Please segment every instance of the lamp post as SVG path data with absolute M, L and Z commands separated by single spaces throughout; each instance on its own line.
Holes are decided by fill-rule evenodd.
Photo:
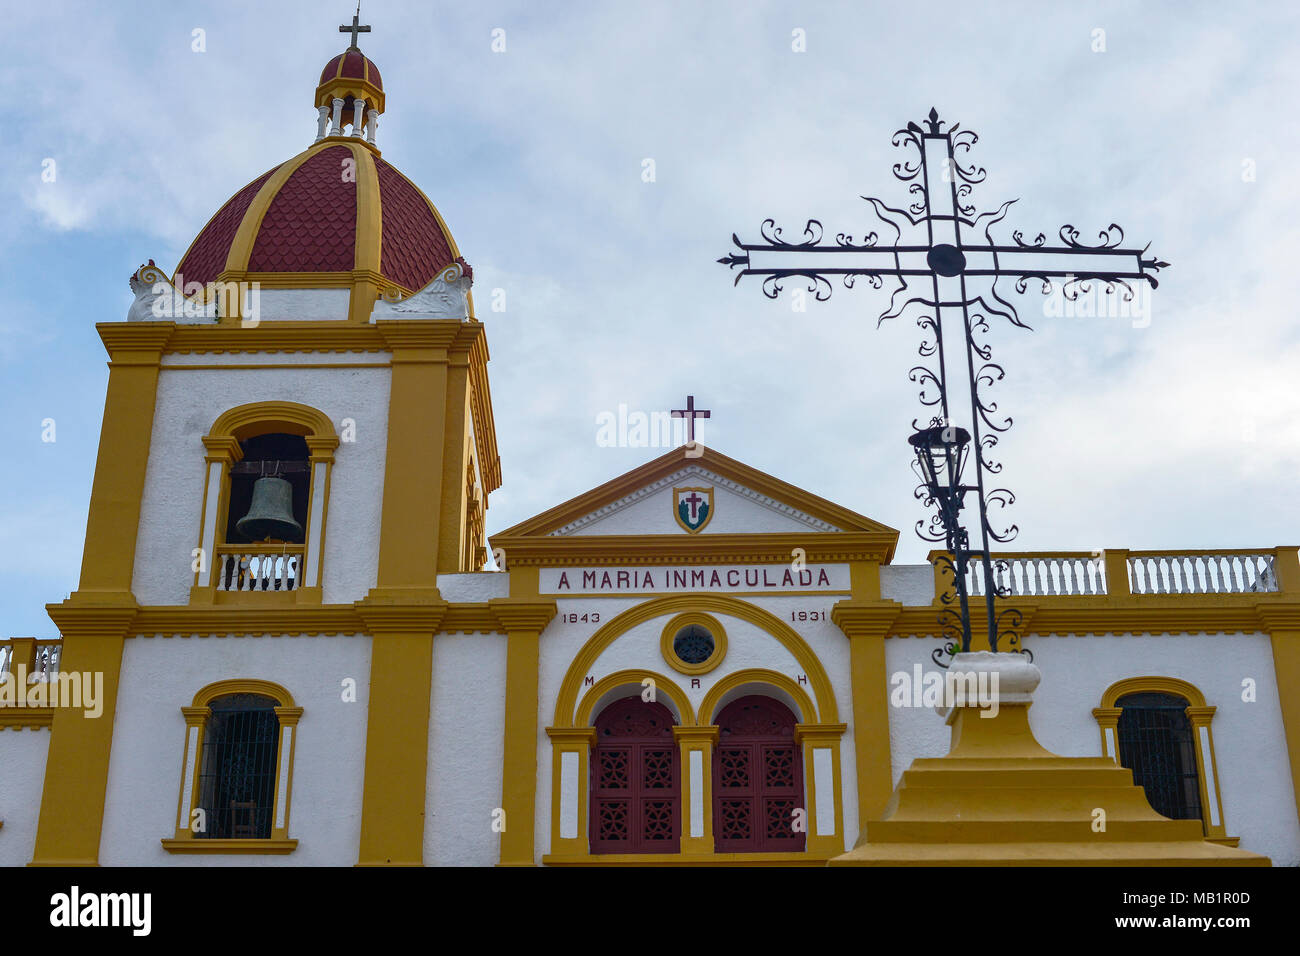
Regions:
M 822 222 L 809 218 L 799 239 L 789 240 L 771 218 L 761 223 L 761 242 L 747 243 L 732 234 L 733 252 L 717 261 L 736 271 L 735 284 L 747 276 L 762 276 L 762 292 L 775 300 L 789 278 L 807 280 L 807 290 L 818 302 L 829 298 L 836 278 L 851 290 L 859 278 L 880 290 L 887 280 L 894 286 L 888 308 L 878 317 L 878 323 L 919 305 L 917 323 L 924 335 L 918 351 L 926 363 L 912 367 L 908 377 L 920 387 L 920 402 L 933 410 L 926 425 L 913 421 L 914 466 L 921 480 L 915 495 L 935 511 L 929 520 L 917 521 L 916 532 L 925 540 L 945 543 L 948 551 L 938 562 L 953 574 L 955 594 L 943 592 L 940 622 L 945 644 L 932 655 L 936 663 L 971 648 L 970 585 L 971 560 L 978 552 L 989 648 L 996 653 L 1001 639 L 1010 650 L 1019 651 L 1020 612 L 1012 607 L 998 612 L 995 601 L 1010 594 L 994 577 L 1008 566 L 991 558 L 991 543 L 1008 543 L 1019 532 L 1015 525 L 995 526 L 990 521 L 990 505 L 1000 510 L 1015 500 L 1009 489 L 987 487 L 1002 468 L 991 454 L 1012 421 L 985 392 L 1005 376 L 985 338 L 994 315 L 1026 329 L 1007 293 L 1023 295 L 1034 282 L 1045 296 L 1059 291 L 1069 302 L 1094 290 L 1133 303 L 1135 285 L 1158 286 L 1156 273 L 1170 264 L 1147 254 L 1148 247 L 1123 247 L 1124 231 L 1113 223 L 1098 233 L 1098 245 L 1079 242 L 1080 230 L 1067 223 L 1058 230 L 1059 244 L 1049 244 L 1043 232 L 1028 241 L 1020 230 L 1012 231 L 1010 243 L 995 241 L 990 230 L 1005 218 L 1014 199 L 992 212 L 977 213 L 970 195 L 986 177 L 985 169 L 963 162 L 979 137 L 944 120 L 932 108 L 923 124 L 909 123 L 894 134 L 893 144 L 910 152 L 892 168 L 896 178 L 909 184 L 907 208 L 895 208 L 864 195 L 880 228 L 895 231 L 894 242 L 883 242 L 874 230 L 855 236 L 841 231 L 824 243 Z M 950 379 L 969 392 L 967 428 L 954 425 L 949 403 Z M 968 493 L 975 493 L 980 551 L 973 552 L 960 513 Z M 958 323 L 965 361 L 944 344 L 951 323 Z M 973 482 L 963 485 L 963 471 L 973 447 Z

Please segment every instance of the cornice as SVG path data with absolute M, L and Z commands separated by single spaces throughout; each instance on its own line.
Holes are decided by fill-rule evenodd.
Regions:
M 845 600 L 837 602 L 832 608 L 831 619 L 849 638 L 888 635 L 905 608 L 898 602 L 861 602 Z
M 557 605 L 554 600 L 527 598 L 499 598 L 490 600 L 488 604 L 501 629 L 507 633 L 522 632 L 540 634 L 557 612 Z
M 718 563 L 789 563 L 797 549 L 802 549 L 806 562 L 887 561 L 894 545 L 894 535 L 874 532 L 810 532 L 771 534 L 688 534 L 545 537 L 496 535 L 491 538 L 492 547 L 504 549 L 508 566 L 659 565 Z

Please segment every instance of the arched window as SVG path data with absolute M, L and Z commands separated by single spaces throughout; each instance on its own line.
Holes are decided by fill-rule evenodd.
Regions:
M 618 700 L 603 710 L 595 721 L 596 739 L 591 762 L 591 811 L 590 834 L 592 853 L 677 853 L 680 845 L 680 786 L 673 714 L 662 703 L 645 702 L 638 696 Z
M 1212 725 L 1216 709 L 1196 686 L 1179 678 L 1164 676 L 1128 677 L 1109 686 L 1102 695 L 1101 706 L 1092 710 L 1101 731 L 1102 753 L 1133 772 L 1135 784 L 1142 786 L 1149 804 L 1159 813 L 1173 819 L 1200 819 L 1207 839 L 1235 847 L 1239 838 L 1227 836 L 1220 791 Z
M 199 778 L 199 806 L 207 816 L 205 831 L 195 836 L 214 839 L 267 838 L 271 836 L 279 730 L 275 699 L 257 694 L 231 694 L 214 699 L 210 705 L 211 712 L 205 728 Z
M 714 832 L 717 852 L 753 852 L 802 851 L 805 846 L 805 831 L 794 829 L 795 811 L 805 808 L 801 748 L 794 738 L 796 719 L 790 709 L 778 701 L 762 696 L 745 696 L 727 705 L 717 717 L 719 734 L 714 761 Z
M 1199 778 L 1192 725 L 1186 714 L 1189 703 L 1185 698 L 1166 693 L 1140 692 L 1122 696 L 1116 703 L 1121 710 L 1117 727 L 1119 761 L 1122 766 L 1132 770 L 1136 784 L 1143 787 L 1148 801 L 1157 812 L 1172 819 L 1202 819 Z
M 294 603 L 319 603 L 321 599 L 321 563 L 330 469 L 339 440 L 329 419 L 318 410 L 290 402 L 258 402 L 233 408 L 220 415 L 202 441 L 207 451 L 208 470 L 191 603 L 225 603 L 242 600 L 250 593 L 279 593 L 279 600 Z
M 231 679 L 208 685 L 196 693 L 191 706 L 182 708 L 186 729 L 175 835 L 162 841 L 164 848 L 173 853 L 290 853 L 298 843 L 288 837 L 296 727 L 303 713 L 283 686 L 259 679 Z

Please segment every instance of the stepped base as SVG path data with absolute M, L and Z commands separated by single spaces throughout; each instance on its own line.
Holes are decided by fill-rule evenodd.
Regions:
M 1206 839 L 1199 820 L 1171 820 L 1154 811 L 1130 772 L 1108 758 L 1062 757 L 1045 750 L 1034 738 L 1027 721 L 1030 696 L 1039 676 L 1037 668 L 1017 655 L 959 654 L 952 666 L 997 671 L 1009 691 L 992 717 L 984 716 L 978 706 L 958 706 L 948 713 L 953 745 L 947 757 L 916 759 L 903 775 L 880 820 L 869 822 L 858 846 L 828 863 L 837 866 L 1270 866 L 1269 858 Z

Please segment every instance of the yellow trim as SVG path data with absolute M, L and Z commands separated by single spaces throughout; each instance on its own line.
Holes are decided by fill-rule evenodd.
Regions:
M 1228 838 L 1211 723 L 1217 708 L 1207 705 L 1202 692 L 1192 684 L 1179 678 L 1153 675 L 1129 678 L 1113 683 L 1101 696 L 1101 706 L 1091 711 L 1098 722 L 1102 740 L 1102 753 L 1120 766 L 1118 722 L 1123 711 L 1118 702 L 1125 696 L 1136 693 L 1158 693 L 1172 695 L 1188 702 L 1186 712 L 1192 727 L 1192 745 L 1198 777 L 1202 824 L 1207 840 L 1234 846 L 1239 838 Z M 1202 727 L 1206 733 L 1210 755 L 1209 766 L 1205 765 L 1201 735 Z M 1111 755 L 1107 737 L 1108 729 L 1114 734 L 1115 752 Z M 1211 811 L 1209 782 L 1213 782 L 1215 815 Z M 1214 816 L 1218 818 L 1219 824 L 1212 823 Z
M 233 678 L 210 683 L 196 691 L 190 706 L 180 708 L 185 721 L 174 836 L 160 840 L 165 850 L 172 853 L 287 853 L 296 847 L 297 841 L 288 838 L 292 801 L 294 754 L 297 740 L 297 726 L 304 710 L 297 706 L 288 690 L 278 683 L 255 678 Z M 256 694 L 274 700 L 277 719 L 276 738 L 276 774 L 272 792 L 273 802 L 270 811 L 272 827 L 271 836 L 266 838 L 210 839 L 196 836 L 182 813 L 185 803 L 191 729 L 196 729 L 193 760 L 194 774 L 189 780 L 189 805 L 192 811 L 199 803 L 204 741 L 213 700 L 233 694 Z M 283 826 L 277 826 L 276 821 L 281 815 L 280 797 L 282 781 L 284 791 Z M 286 754 L 284 743 L 284 727 L 293 727 Z
M 805 796 L 807 829 L 805 844 L 808 852 L 819 854 L 836 854 L 844 851 L 846 840 L 844 829 L 843 794 L 840 749 L 840 742 L 848 724 L 801 723 L 796 725 L 794 736 L 796 744 L 801 745 L 805 780 Z M 831 834 L 818 835 L 815 759 L 814 750 L 827 749 L 831 752 L 832 768 L 831 782 L 833 799 Z
M 673 728 L 673 735 L 679 746 L 681 793 L 680 811 L 681 815 L 680 852 L 684 855 L 712 855 L 715 846 L 712 814 L 713 752 L 718 740 L 719 728 L 715 726 L 702 726 L 686 727 L 678 726 Z M 693 799 L 690 776 L 690 755 L 697 751 L 701 754 L 702 774 L 701 798 L 702 814 L 702 834 L 697 837 L 690 836 L 690 818 Z
M 354 260 L 354 268 L 379 274 L 382 260 L 382 208 L 377 170 L 373 158 L 366 155 L 363 147 L 354 142 L 349 144 L 357 165 L 356 196 L 357 209 Z M 370 279 L 356 282 L 352 288 L 349 311 L 351 321 L 361 324 L 368 323 L 381 289 L 389 286 L 387 279 L 382 284 Z
M 576 711 L 572 726 L 582 728 L 594 726 L 594 708 L 604 694 L 622 686 L 636 686 L 636 692 L 625 696 L 641 696 L 644 680 L 653 680 L 656 698 L 660 691 L 664 692 L 677 708 L 678 726 L 687 727 L 696 727 L 696 715 L 685 692 L 670 678 L 662 674 L 648 669 L 634 668 L 618 671 L 594 682 L 591 688 L 584 696 Z
M 164 849 L 169 853 L 192 854 L 255 854 L 278 855 L 287 854 L 295 850 L 299 842 L 295 839 L 207 839 L 165 838 L 160 841 Z
M 553 726 L 574 726 L 575 705 L 584 679 L 602 652 L 620 636 L 636 625 L 659 616 L 688 611 L 704 611 L 741 618 L 769 633 L 790 651 L 809 681 L 823 721 L 838 722 L 838 711 L 830 681 L 818 658 L 801 636 L 772 613 L 747 602 L 720 593 L 672 595 L 645 601 L 620 614 L 598 629 L 575 656 L 563 679 L 557 698 Z
M 210 707 L 212 701 L 219 697 L 237 694 L 254 694 L 269 697 L 275 700 L 280 707 L 293 708 L 297 706 L 287 689 L 277 683 L 254 678 L 238 678 L 218 681 L 205 686 L 196 693 L 191 703 L 191 707 L 199 708 Z
M 593 727 L 573 728 L 548 727 L 545 732 L 552 742 L 551 809 L 550 845 L 552 853 L 567 857 L 587 854 L 589 846 L 587 830 L 589 809 L 589 750 L 596 743 L 596 733 Z M 562 755 L 568 751 L 578 755 L 578 827 L 577 836 L 570 838 L 561 837 L 560 808 L 562 793 Z
M 97 327 L 110 356 L 108 384 L 88 516 L 79 589 L 61 604 L 46 606 L 63 639 L 62 668 L 103 673 L 103 708 L 99 718 L 87 718 L 82 711 L 59 707 L 52 717 L 40 811 L 32 865 L 95 865 L 98 859 L 124 638 L 138 609 L 131 593 L 141 507 L 155 411 L 160 358 L 174 324 L 149 322 L 105 324 Z
M 555 602 L 524 596 L 491 600 L 489 608 L 507 635 L 505 710 L 502 771 L 503 787 L 501 807 L 505 813 L 505 828 L 501 833 L 499 861 L 501 865 L 533 866 L 535 862 L 535 798 L 537 781 L 539 636 L 556 612 Z
M 1278 630 L 1270 635 L 1279 707 L 1284 725 L 1287 751 L 1296 804 L 1300 817 L 1300 630 Z
M 720 665 L 726 655 L 728 647 L 725 630 L 717 619 L 710 615 L 699 612 L 689 612 L 675 616 L 669 621 L 663 631 L 660 644 L 661 653 L 667 663 L 679 673 L 696 676 L 710 672 Z M 697 664 L 692 664 L 683 660 L 677 655 L 674 644 L 676 636 L 682 629 L 695 624 L 705 629 L 714 639 L 714 650 L 707 659 Z
M 232 240 L 222 272 L 233 270 L 246 272 L 262 222 L 273 200 L 290 177 L 309 159 L 324 149 L 334 145 L 315 144 L 280 165 L 266 180 L 251 201 Z
M 204 441 L 227 437 L 242 440 L 253 435 L 275 430 L 324 440 L 327 449 L 337 448 L 339 441 L 330 418 L 319 410 L 299 403 L 280 401 L 263 401 L 240 405 L 222 412 L 212 424 Z
M 899 603 L 860 599 L 837 602 L 832 609 L 831 619 L 849 639 L 852 706 L 858 801 L 858 839 L 865 835 L 869 821 L 877 818 L 884 811 L 893 790 L 893 778 L 888 697 L 888 673 L 884 641 L 903 609 Z
M 716 682 L 704 696 L 698 712 L 700 720 L 707 725 L 714 725 L 725 695 L 732 690 L 747 684 L 764 684 L 784 690 L 795 702 L 799 712 L 796 716 L 800 724 L 818 724 L 818 712 L 813 701 L 797 682 L 785 675 L 765 668 L 750 668 L 730 673 Z M 839 725 L 833 719 L 832 724 Z

